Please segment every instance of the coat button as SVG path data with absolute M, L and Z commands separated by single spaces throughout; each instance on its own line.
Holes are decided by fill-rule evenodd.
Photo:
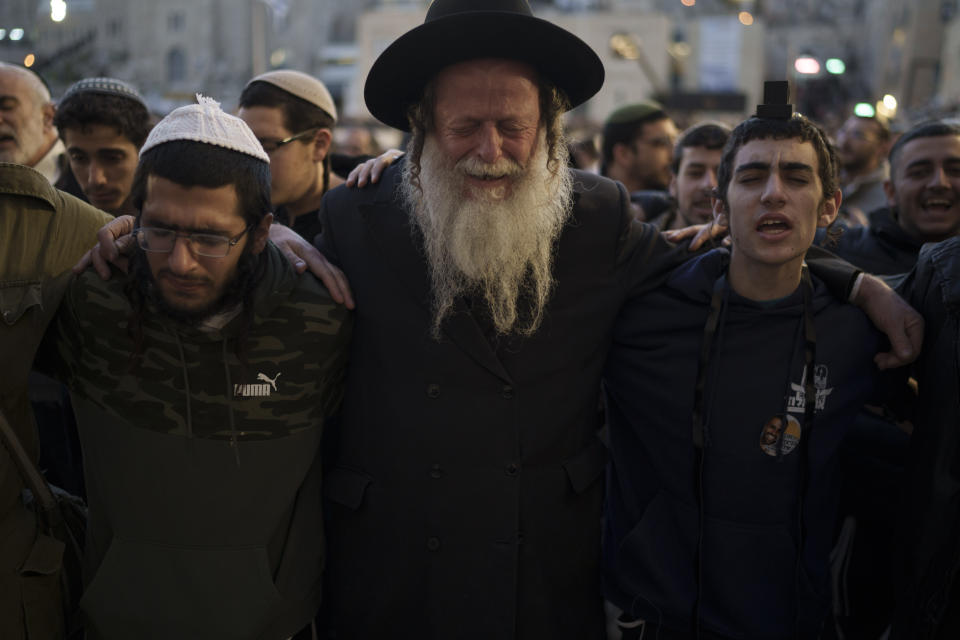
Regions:
M 429 537 L 427 540 L 427 549 L 432 552 L 436 552 L 439 551 L 441 544 L 440 539 L 436 537 Z
M 512 462 L 507 465 L 506 469 L 506 473 L 510 476 L 516 476 L 520 471 L 520 465 L 516 463 Z
M 429 398 L 434 399 L 438 398 L 440 394 L 440 385 L 433 383 L 428 385 L 426 391 Z
M 510 385 L 504 385 L 502 389 L 502 396 L 507 399 L 513 398 L 514 394 L 514 388 Z
M 434 479 L 440 479 L 443 475 L 443 470 L 440 464 L 433 464 L 431 470 L 430 476 Z

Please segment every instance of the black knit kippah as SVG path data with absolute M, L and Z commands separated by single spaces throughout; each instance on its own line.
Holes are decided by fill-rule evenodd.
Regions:
M 130 99 L 140 103 L 146 108 L 146 103 L 138 91 L 131 85 L 118 79 L 105 77 L 96 77 L 83 79 L 70 86 L 61 98 L 61 102 L 76 95 L 84 93 L 95 93 L 107 95 L 113 95 Z

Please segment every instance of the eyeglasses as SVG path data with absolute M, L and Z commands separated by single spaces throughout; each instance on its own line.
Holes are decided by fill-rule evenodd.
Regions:
M 319 129 L 315 127 L 292 135 L 281 140 L 265 139 L 258 139 L 264 150 L 268 154 L 273 152 L 285 145 L 296 140 L 310 136 Z
M 239 242 L 243 235 L 252 229 L 252 224 L 235 236 L 231 238 L 220 235 L 207 233 L 187 233 L 164 228 L 142 227 L 135 229 L 135 236 L 140 247 L 146 252 L 167 253 L 173 251 L 177 238 L 181 237 L 186 239 L 192 252 L 200 256 L 222 258 L 227 256 L 231 248 Z

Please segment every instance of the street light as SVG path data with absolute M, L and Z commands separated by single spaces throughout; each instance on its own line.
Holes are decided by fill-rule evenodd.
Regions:
M 820 73 L 820 63 L 814 58 L 810 56 L 801 56 L 796 59 L 794 65 L 796 72 L 802 75 L 815 75 Z
M 828 73 L 835 75 L 840 75 L 844 74 L 846 69 L 844 61 L 838 58 L 830 58 L 825 61 L 825 67 Z
M 880 115 L 888 119 L 893 119 L 896 115 L 898 103 L 896 99 L 893 95 L 887 94 L 876 104 L 876 112 Z
M 65 19 L 67 11 L 67 6 L 65 0 L 50 0 L 50 12 L 51 20 L 58 23 L 63 21 Z

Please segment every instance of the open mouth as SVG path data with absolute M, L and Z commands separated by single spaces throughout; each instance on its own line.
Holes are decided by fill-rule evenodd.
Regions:
M 792 226 L 786 218 L 776 215 L 762 216 L 756 227 L 756 231 L 768 235 L 777 235 L 785 233 L 791 230 Z
M 954 200 L 947 198 L 938 197 L 934 198 L 929 198 L 922 201 L 922 207 L 926 210 L 932 212 L 944 212 L 950 209 L 954 206 L 955 202 Z
M 7 134 L 0 134 L 0 144 L 15 144 L 16 140 L 13 135 Z

